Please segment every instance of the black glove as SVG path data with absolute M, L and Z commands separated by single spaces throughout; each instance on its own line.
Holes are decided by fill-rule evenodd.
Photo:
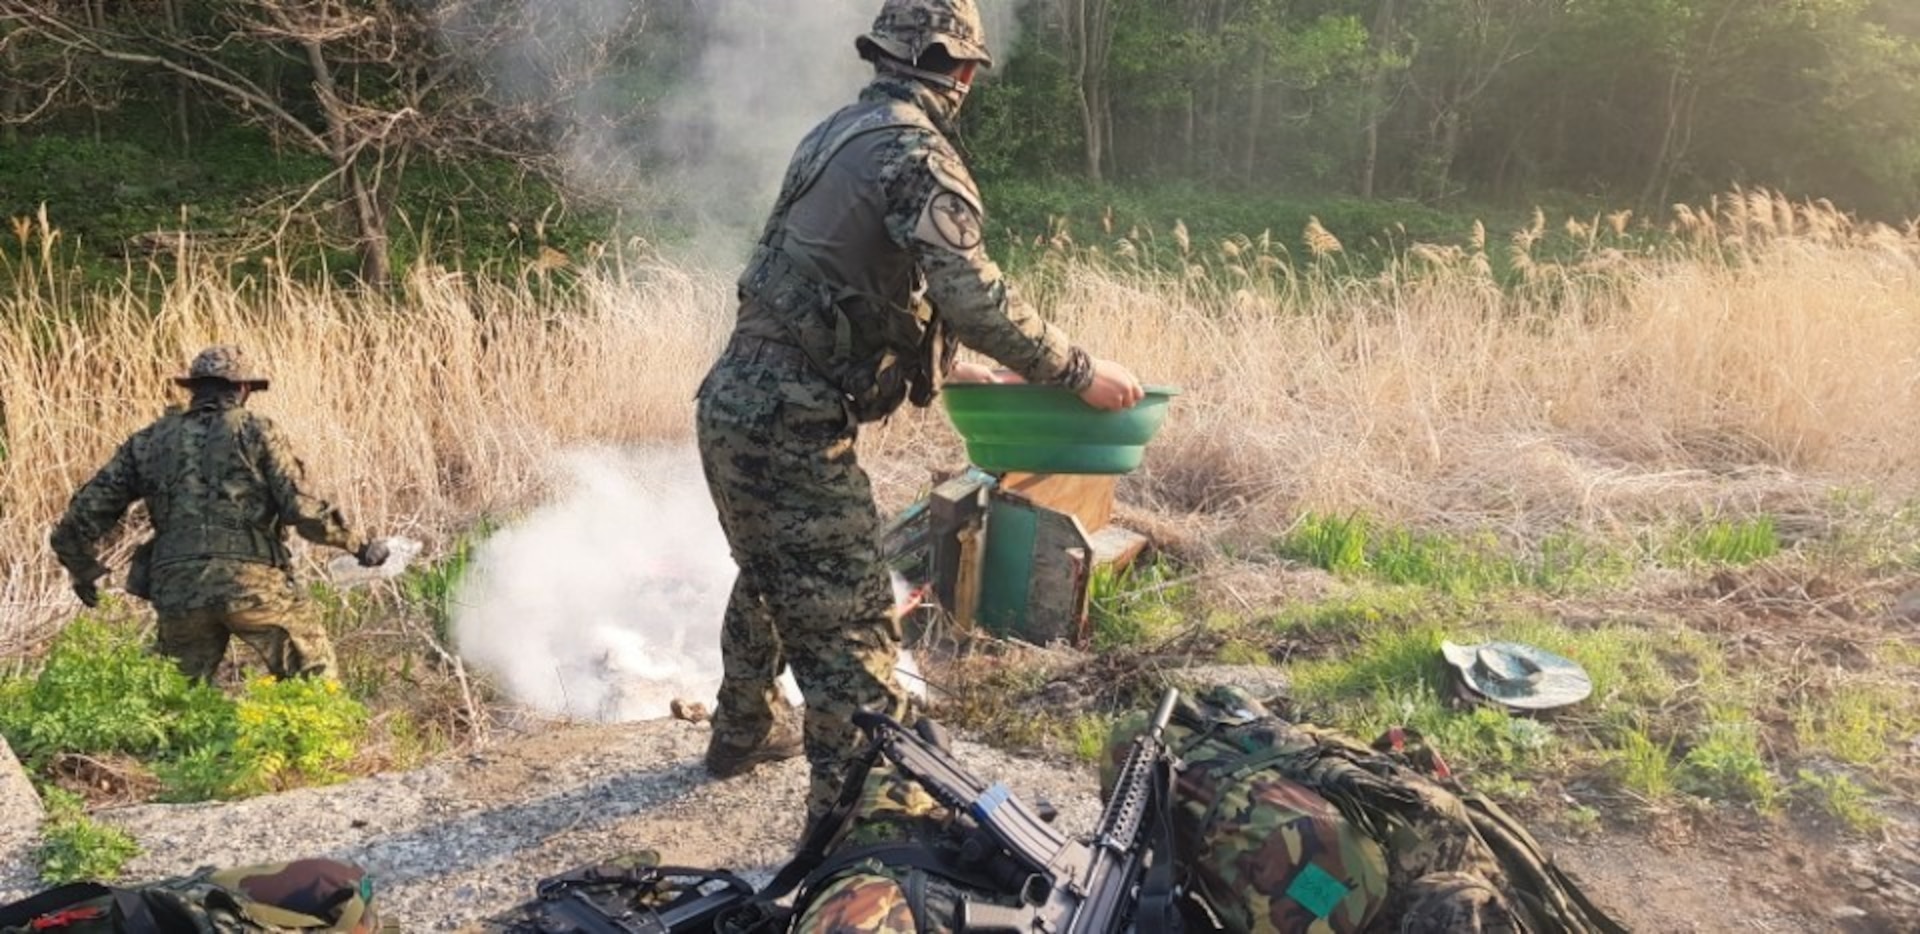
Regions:
M 97 608 L 99 601 L 99 593 L 96 580 L 88 580 L 74 579 L 72 583 L 72 589 L 82 604 L 89 608 Z
M 384 565 L 390 556 L 390 550 L 384 541 L 378 540 L 368 541 L 356 554 L 359 566 L 369 568 Z

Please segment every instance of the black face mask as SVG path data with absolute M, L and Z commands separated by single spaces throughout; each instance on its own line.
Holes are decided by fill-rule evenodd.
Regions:
M 210 381 L 192 386 L 189 408 L 196 410 L 207 409 L 223 409 L 237 407 L 244 404 L 248 391 L 243 387 L 222 381 Z

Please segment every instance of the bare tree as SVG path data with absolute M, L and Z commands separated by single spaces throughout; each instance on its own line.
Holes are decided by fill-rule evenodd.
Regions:
M 1417 49 L 1408 87 L 1427 107 L 1427 117 L 1423 183 L 1432 198 L 1449 195 L 1453 169 L 1474 110 L 1483 96 L 1509 66 L 1529 55 L 1544 42 L 1559 7 L 1550 0 L 1441 0 L 1425 8 L 1426 25 L 1437 27 L 1423 35 L 1424 47 Z
M 52 43 L 41 41 L 38 34 L 0 15 L 0 142 L 17 143 L 20 128 L 56 112 L 85 109 L 96 111 L 113 108 L 119 95 L 110 77 Z M 69 2 L 64 4 L 78 12 L 88 9 Z
M 76 10 L 63 0 L 0 0 L 0 27 L 11 39 L 26 36 L 62 51 L 70 60 L 100 60 L 172 75 L 281 139 L 324 157 L 331 170 L 291 200 L 292 211 L 313 203 L 329 190 L 348 227 L 362 282 L 378 286 L 390 280 L 389 229 L 393 194 L 410 162 L 421 154 L 444 157 L 476 155 L 505 158 L 539 172 L 550 148 L 540 134 L 550 123 L 544 111 L 562 104 L 569 82 L 554 81 L 550 97 L 502 102 L 490 98 L 488 84 L 474 67 L 499 49 L 529 40 L 528 18 L 540 15 L 540 4 L 479 0 L 414 3 L 403 0 L 253 0 L 215 5 L 212 24 L 181 30 L 177 15 L 157 21 L 111 18 L 99 9 Z M 573 65 L 585 69 L 604 61 L 604 55 L 584 54 Z M 248 55 L 281 64 L 275 69 L 248 68 Z M 298 86 L 284 86 L 281 73 L 300 75 Z
M 1115 33 L 1113 0 L 1056 0 L 1056 9 L 1069 55 L 1069 67 L 1074 79 L 1085 138 L 1086 170 L 1089 178 L 1097 182 L 1104 178 L 1103 169 L 1112 134 L 1111 102 L 1108 85 L 1108 64 Z

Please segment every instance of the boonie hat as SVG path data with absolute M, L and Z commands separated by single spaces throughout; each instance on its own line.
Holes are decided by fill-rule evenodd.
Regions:
M 1577 663 L 1533 646 L 1512 642 L 1496 641 L 1464 646 L 1447 640 L 1442 645 L 1442 652 L 1448 663 L 1455 667 L 1465 688 L 1504 706 L 1528 710 L 1551 709 L 1577 703 L 1592 693 L 1592 680 Z

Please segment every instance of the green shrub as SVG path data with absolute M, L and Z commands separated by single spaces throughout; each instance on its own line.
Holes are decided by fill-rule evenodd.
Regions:
M 1621 786 L 1651 801 L 1661 801 L 1676 791 L 1670 745 L 1657 744 L 1642 729 L 1634 728 L 1624 732 L 1617 740 L 1613 760 Z
M 58 883 L 86 880 L 103 880 L 118 877 L 126 862 L 142 852 L 135 840 L 123 830 L 96 822 L 85 814 L 83 800 L 77 795 L 59 788 L 46 788 L 43 793 L 48 817 L 42 828 L 42 843 L 33 855 L 39 874 L 44 881 Z
M 66 627 L 55 641 L 38 676 L 9 681 L 0 692 L 8 701 L 0 710 L 0 730 L 25 759 L 38 759 L 55 752 L 157 754 L 179 751 L 199 741 L 226 716 L 229 703 L 216 688 L 191 683 L 170 660 L 149 652 L 136 630 L 83 617 Z
M 176 800 L 241 797 L 297 786 L 330 784 L 345 779 L 344 766 L 352 760 L 367 729 L 367 711 L 334 681 L 297 678 L 284 680 L 263 676 L 249 681 L 224 725 L 203 744 L 155 767 L 169 798 Z
M 146 760 L 160 779 L 165 797 L 184 801 L 243 796 L 296 785 L 339 781 L 366 733 L 367 711 L 331 680 L 258 678 L 248 683 L 237 700 L 212 687 L 188 681 L 171 661 L 147 651 L 135 629 L 82 617 L 58 636 L 39 675 L 0 681 L 0 731 L 33 768 L 41 768 L 56 753 L 126 753 Z

